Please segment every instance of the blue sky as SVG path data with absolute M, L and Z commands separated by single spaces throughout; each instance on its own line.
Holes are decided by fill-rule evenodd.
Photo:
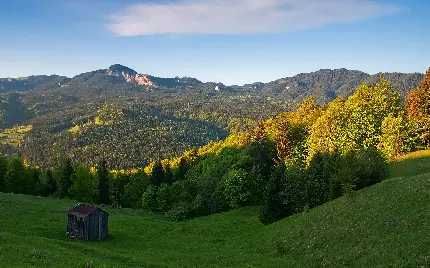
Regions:
M 369 73 L 386 72 L 425 72 L 430 65 L 430 15 L 430 1 L 384 0 L 185 0 L 156 1 L 136 0 L 4 0 L 0 5 L 0 77 L 17 77 L 35 74 L 57 74 L 71 76 L 88 71 L 107 68 L 114 63 L 123 64 L 140 72 L 162 77 L 189 76 L 205 81 L 222 82 L 229 85 L 249 83 L 259 81 L 266 82 L 300 73 L 326 69 L 344 68 L 364 71 Z

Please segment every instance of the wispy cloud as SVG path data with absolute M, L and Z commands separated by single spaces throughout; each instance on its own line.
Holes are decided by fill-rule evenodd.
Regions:
M 299 30 L 315 28 L 334 23 L 347 23 L 389 14 L 397 12 L 399 7 L 392 5 L 379 3 L 375 0 L 179 0 L 179 1 L 160 3 L 146 3 L 129 5 L 109 18 L 108 28 L 114 33 L 120 36 L 153 35 L 162 34 L 245 34 L 268 33 L 282 33 Z

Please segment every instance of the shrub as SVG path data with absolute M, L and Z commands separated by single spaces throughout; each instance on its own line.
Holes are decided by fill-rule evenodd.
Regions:
M 124 189 L 124 193 L 122 197 L 121 204 L 121 205 L 125 207 L 138 208 L 142 203 L 142 197 L 145 190 L 148 187 L 149 183 L 148 179 L 144 173 L 138 173 L 132 176 L 131 175 L 129 182 L 125 185 Z
M 369 147 L 369 148 L 358 151 L 356 155 L 356 166 L 358 167 L 357 174 L 358 179 L 357 188 L 358 189 L 364 188 L 380 182 L 385 179 L 387 179 L 389 175 L 388 164 L 386 160 L 383 156 L 377 149 L 373 147 Z
M 385 158 L 382 155 L 377 149 L 373 147 L 365 148 L 356 151 L 351 151 L 341 156 L 340 159 L 336 174 L 330 178 L 330 189 L 331 199 L 336 198 L 345 193 L 351 193 L 352 190 L 358 190 L 375 184 L 387 178 L 388 176 L 388 165 Z
M 151 209 L 153 210 L 157 208 L 157 187 L 154 185 L 149 185 L 142 195 L 142 208 L 145 209 Z
M 156 200 L 157 200 L 158 208 L 165 212 L 169 211 L 174 204 L 182 202 L 190 203 L 192 200 L 192 198 L 185 188 L 182 182 L 176 182 L 171 185 L 165 184 L 161 184 L 157 191 L 157 195 Z
M 191 207 L 192 209 L 190 217 L 197 217 L 205 214 L 205 210 L 203 200 L 200 194 L 198 194 L 192 203 Z
M 225 197 L 223 187 L 218 178 L 214 176 L 207 176 L 200 180 L 196 186 L 198 194 L 201 196 L 203 205 L 204 214 L 209 214 L 221 212 L 228 210 L 229 206 Z
M 256 193 L 255 182 L 259 180 L 257 173 L 251 174 L 242 168 L 237 170 L 232 170 L 223 177 L 224 191 L 225 196 L 228 202 L 231 207 L 236 208 L 244 206 L 253 204 L 254 196 L 255 191 Z
M 180 221 L 184 220 L 188 218 L 192 210 L 192 206 L 190 206 L 190 204 L 186 202 L 178 202 L 180 203 L 175 203 L 171 209 L 167 212 L 166 216 L 171 220 L 176 221 Z
M 169 211 L 170 210 L 172 205 L 173 205 L 173 198 L 172 196 L 170 187 L 166 184 L 162 183 L 158 188 L 156 195 L 156 199 L 159 210 L 160 209 L 165 212 Z

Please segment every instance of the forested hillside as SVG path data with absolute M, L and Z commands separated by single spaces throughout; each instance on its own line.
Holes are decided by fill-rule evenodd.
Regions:
M 303 74 L 266 83 L 257 83 L 240 86 L 227 86 L 221 83 L 204 83 L 194 78 L 186 77 L 164 78 L 140 73 L 116 63 L 108 68 L 85 73 L 69 78 L 55 75 L 0 79 L 0 123 L 1 135 L 0 152 L 22 156 L 31 164 L 46 167 L 53 164 L 57 155 L 65 153 L 75 161 L 91 166 L 105 157 L 110 168 L 125 169 L 144 166 L 152 160 L 178 156 L 184 151 L 202 146 L 211 141 L 225 138 L 228 134 L 255 127 L 259 120 L 265 120 L 282 112 L 294 110 L 305 97 L 314 96 L 316 104 L 326 104 L 338 96 L 349 97 L 358 85 L 365 82 L 373 84 L 378 81 L 380 75 L 370 75 L 360 72 L 343 69 L 333 70 L 321 70 L 313 73 Z M 422 74 L 411 74 L 389 73 L 384 76 L 391 81 L 395 90 L 399 92 L 402 100 L 408 90 L 417 86 Z M 25 133 L 13 134 L 18 128 L 29 129 Z
M 345 195 L 353 196 L 356 191 L 383 181 L 389 177 L 388 163 L 411 152 L 430 148 L 430 68 L 417 88 L 409 92 L 405 103 L 390 81 L 381 76 L 379 81 L 373 85 L 360 85 L 349 98 L 338 97 L 326 105 L 319 105 L 313 97 L 303 100 L 297 109 L 281 113 L 256 123 L 252 120 L 229 120 L 230 133 L 226 138 L 212 142 L 200 140 L 204 133 L 215 135 L 216 118 L 205 118 L 210 123 L 195 122 L 183 115 L 169 115 L 169 110 L 146 109 L 103 104 L 90 118 L 85 116 L 85 105 L 71 113 L 57 114 L 61 118 L 67 118 L 74 124 L 54 124 L 61 121 L 53 120 L 54 128 L 37 129 L 42 123 L 33 122 L 33 128 L 14 128 L 5 137 L 14 136 L 24 141 L 24 157 L 0 158 L 0 191 L 72 198 L 89 203 L 110 204 L 115 207 L 142 208 L 163 214 L 168 218 L 175 221 L 222 212 L 241 207 L 259 205 L 263 207 L 260 213 L 260 221 L 267 224 L 288 216 L 309 210 Z M 138 142 L 129 139 L 129 132 L 140 133 L 139 124 L 149 126 L 156 135 L 153 139 L 185 150 L 186 142 L 206 144 L 195 149 L 186 150 L 177 156 L 162 159 L 159 155 L 152 161 L 145 162 L 139 153 L 140 146 L 147 148 L 154 146 L 154 153 L 164 152 L 158 143 L 153 143 L 144 135 L 138 137 Z M 52 143 L 55 150 L 46 150 L 40 145 L 50 133 L 62 133 L 46 144 Z M 39 160 L 33 157 L 39 153 L 51 161 L 41 168 L 35 165 Z M 134 168 L 120 170 L 116 163 Z M 121 153 L 125 146 L 129 150 L 127 156 Z M 191 122 L 195 129 L 188 129 L 186 124 Z M 134 161 L 138 163 L 145 167 L 133 166 Z

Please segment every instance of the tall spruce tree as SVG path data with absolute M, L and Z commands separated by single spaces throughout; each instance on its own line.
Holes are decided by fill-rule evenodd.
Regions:
M 7 171 L 8 161 L 7 157 L 0 155 L 0 192 L 3 191 L 4 191 L 4 182 L 5 176 Z
M 152 169 L 152 171 L 149 179 L 151 184 L 155 186 L 159 186 L 163 183 L 165 182 L 165 176 L 162 165 L 161 161 L 156 161 Z
M 185 159 L 182 156 L 176 168 L 173 169 L 174 181 L 178 181 L 183 180 L 185 179 L 185 175 L 188 169 L 188 166 Z
M 98 203 L 101 204 L 108 204 L 110 203 L 109 196 L 109 188 L 108 184 L 109 172 L 107 168 L 107 164 L 105 159 L 103 159 L 99 164 L 97 168 L 97 177 L 99 184 L 99 198 Z
M 47 193 L 48 196 L 54 194 L 58 191 L 58 187 L 56 182 L 53 177 L 51 169 L 48 169 L 46 172 L 47 183 L 49 187 L 49 191 Z
M 171 167 L 170 169 L 170 164 L 168 163 L 165 168 L 164 171 L 164 182 L 169 185 L 171 185 L 173 182 L 173 173 Z
M 58 159 L 57 164 L 55 168 L 55 172 L 56 178 L 58 185 L 58 194 L 60 198 L 69 197 L 70 197 L 69 188 L 70 188 L 72 184 L 71 177 L 74 172 L 71 160 L 70 159 L 67 155 L 61 155 Z

